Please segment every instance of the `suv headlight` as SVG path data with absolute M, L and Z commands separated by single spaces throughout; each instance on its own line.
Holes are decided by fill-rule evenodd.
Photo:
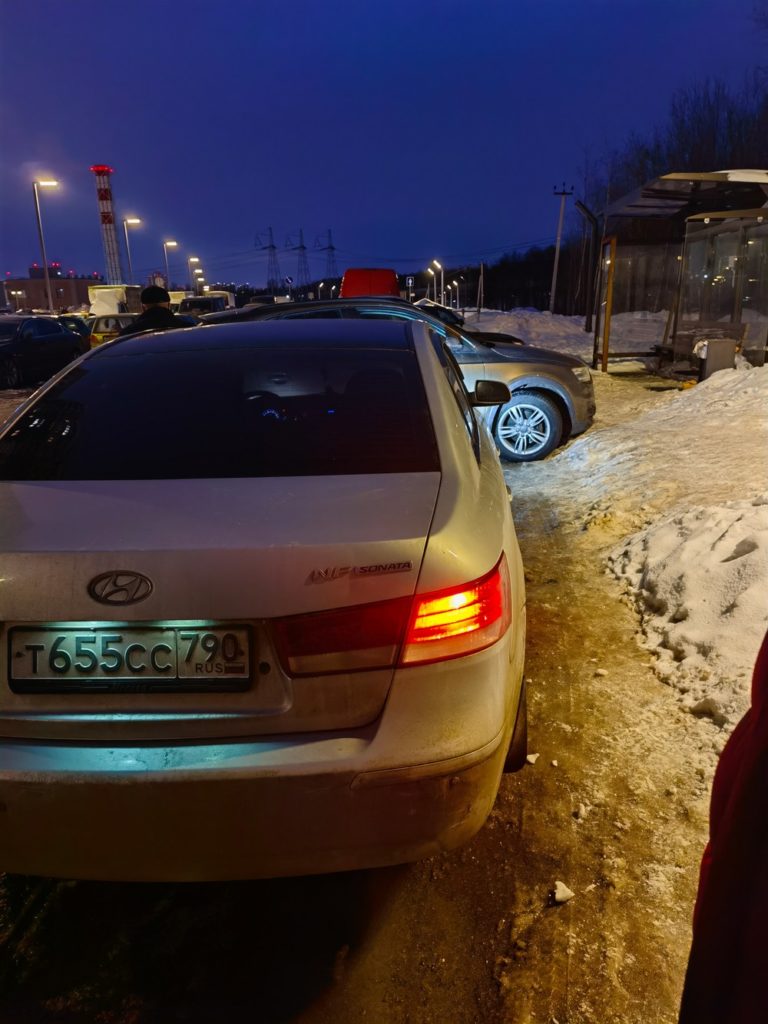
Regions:
M 571 369 L 577 379 L 583 383 L 589 383 L 591 380 L 591 373 L 589 367 L 582 365 L 584 366 L 572 367 Z

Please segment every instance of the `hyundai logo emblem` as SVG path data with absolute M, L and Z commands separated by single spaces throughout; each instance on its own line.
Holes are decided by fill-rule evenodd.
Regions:
M 142 574 L 125 571 L 115 571 L 102 574 L 92 579 L 88 586 L 88 592 L 93 599 L 105 604 L 118 605 L 129 605 L 144 600 L 153 591 L 153 585 L 150 579 Z

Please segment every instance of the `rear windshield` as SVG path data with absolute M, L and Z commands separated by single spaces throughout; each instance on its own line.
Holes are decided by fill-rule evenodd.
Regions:
M 78 366 L 42 397 L 0 440 L 0 480 L 99 480 L 212 478 L 420 472 L 440 469 L 436 443 L 416 356 L 409 350 L 291 348 L 289 352 L 272 348 L 226 348 L 120 353 L 114 349 L 106 358 L 95 355 Z

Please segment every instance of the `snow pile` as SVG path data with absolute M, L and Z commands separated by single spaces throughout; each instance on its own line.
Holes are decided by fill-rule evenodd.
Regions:
M 578 357 L 591 364 L 595 335 L 584 331 L 585 317 L 554 315 L 533 309 L 521 308 L 504 313 L 483 309 L 478 317 L 476 311 L 466 311 L 465 324 L 468 330 L 508 333 L 531 345 L 548 348 Z M 612 317 L 610 347 L 612 352 L 650 350 L 652 345 L 662 340 L 666 323 L 667 313 L 654 313 L 622 314 Z
M 768 367 L 721 371 L 690 390 L 664 390 L 653 408 L 629 417 L 607 429 L 591 429 L 560 455 L 576 472 L 572 485 L 575 492 L 584 491 L 599 505 L 661 513 L 677 508 L 679 503 L 709 505 L 732 499 L 755 497 L 768 489 L 768 429 L 765 412 L 768 407 Z M 600 415 L 600 399 L 598 395 L 598 420 Z
M 554 316 L 538 310 L 522 308 L 505 313 L 483 309 L 479 315 L 474 311 L 465 312 L 465 326 L 470 330 L 507 333 L 520 338 L 530 345 L 545 347 L 590 361 L 592 356 L 593 336 L 584 331 L 584 316 Z
M 657 652 L 656 670 L 659 676 L 681 691 L 681 701 L 695 714 L 708 716 L 718 726 L 735 723 L 749 705 L 749 686 L 755 657 L 768 624 L 768 492 L 760 497 L 666 515 L 618 546 L 609 556 L 610 569 L 627 583 L 639 609 L 646 644 Z

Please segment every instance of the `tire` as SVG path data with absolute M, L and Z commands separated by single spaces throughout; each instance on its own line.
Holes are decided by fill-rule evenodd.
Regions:
M 22 378 L 18 366 L 14 360 L 10 358 L 5 358 L 0 363 L 0 389 L 14 389 L 20 387 L 22 382 Z
M 525 765 L 528 751 L 527 736 L 527 699 L 525 682 L 522 682 L 516 720 L 503 768 L 505 773 L 510 773 L 518 771 Z
M 557 406 L 553 400 L 539 393 L 521 391 L 513 396 L 501 409 L 494 425 L 494 436 L 502 458 L 515 462 L 528 462 L 544 458 L 560 443 L 563 429 L 563 418 Z

